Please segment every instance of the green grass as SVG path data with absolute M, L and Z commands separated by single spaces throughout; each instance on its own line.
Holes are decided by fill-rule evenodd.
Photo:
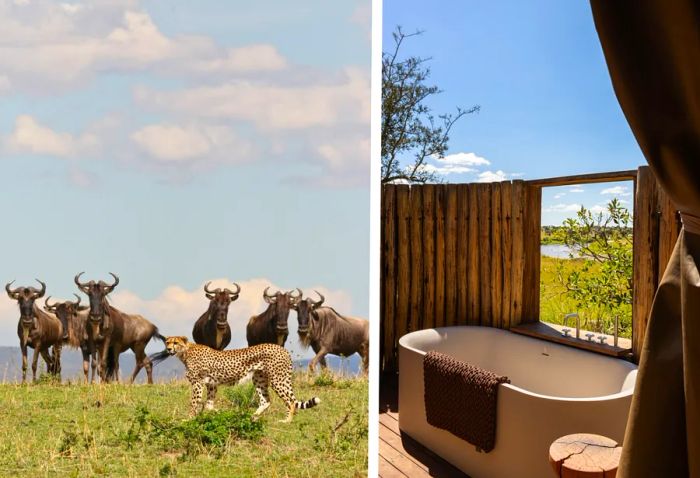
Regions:
M 271 390 L 272 405 L 258 422 L 251 422 L 250 415 L 257 405 L 252 384 L 220 388 L 216 404 L 218 411 L 204 414 L 193 420 L 188 420 L 189 386 L 185 381 L 152 385 L 78 385 L 42 383 L 31 385 L 0 384 L 3 419 L 0 423 L 0 476 L 51 476 L 72 477 L 107 476 L 146 477 L 170 476 L 305 477 L 327 476 L 342 477 L 367 476 L 368 383 L 366 379 L 329 378 L 316 385 L 317 378 L 298 373 L 295 377 L 295 392 L 298 399 L 321 398 L 321 403 L 313 409 L 298 411 L 292 423 L 278 423 L 287 415 L 283 403 Z
M 562 324 L 564 315 L 573 312 L 579 312 L 583 321 L 581 327 L 589 330 L 602 331 L 601 326 L 595 319 L 600 313 L 590 308 L 579 308 L 574 300 L 567 295 L 565 287 L 557 280 L 557 267 L 559 263 L 563 265 L 565 275 L 574 270 L 580 269 L 583 265 L 584 259 L 562 259 L 545 256 L 541 256 L 540 285 L 540 321 L 558 324 Z M 620 337 L 631 338 L 631 307 L 628 314 L 620 317 Z M 608 320 L 603 326 L 606 332 L 612 334 L 613 329 Z M 591 271 L 595 272 L 600 265 L 594 265 Z M 585 322 L 590 318 L 590 323 Z M 573 327 L 573 322 L 568 323 Z

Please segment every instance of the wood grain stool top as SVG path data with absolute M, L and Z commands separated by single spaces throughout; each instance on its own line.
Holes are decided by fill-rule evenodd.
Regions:
M 549 452 L 549 460 L 558 477 L 565 478 L 615 478 L 622 450 L 616 441 L 603 436 L 592 434 L 573 434 L 558 438 L 551 444 Z

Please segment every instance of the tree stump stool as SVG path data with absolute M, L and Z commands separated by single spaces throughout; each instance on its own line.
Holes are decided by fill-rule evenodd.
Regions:
M 549 452 L 549 460 L 558 477 L 565 478 L 615 478 L 622 450 L 616 441 L 603 436 L 592 434 L 573 434 L 559 438 L 551 444 Z

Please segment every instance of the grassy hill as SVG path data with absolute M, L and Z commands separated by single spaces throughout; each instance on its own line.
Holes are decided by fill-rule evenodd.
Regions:
M 283 403 L 272 391 L 272 405 L 258 422 L 251 422 L 250 415 L 256 406 L 252 383 L 231 387 L 221 387 L 217 399 L 217 411 L 206 414 L 195 420 L 188 420 L 189 385 L 182 381 L 152 385 L 61 385 L 42 382 L 32 385 L 0 384 L 0 401 L 3 405 L 3 419 L 0 423 L 0 476 L 47 476 L 80 477 L 105 476 L 150 477 L 166 476 L 307 477 L 325 476 L 344 477 L 367 476 L 368 381 L 363 378 L 339 378 L 332 375 L 313 377 L 298 372 L 295 376 L 295 390 L 298 400 L 319 396 L 322 402 L 312 410 L 299 410 L 292 423 L 278 423 L 286 414 Z

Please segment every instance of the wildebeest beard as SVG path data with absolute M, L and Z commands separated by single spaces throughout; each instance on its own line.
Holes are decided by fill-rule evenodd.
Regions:
M 307 349 L 310 347 L 312 338 L 312 331 L 311 327 L 313 327 L 311 324 L 308 332 L 304 334 L 298 334 L 299 338 L 299 342 L 301 346 L 305 349 Z

